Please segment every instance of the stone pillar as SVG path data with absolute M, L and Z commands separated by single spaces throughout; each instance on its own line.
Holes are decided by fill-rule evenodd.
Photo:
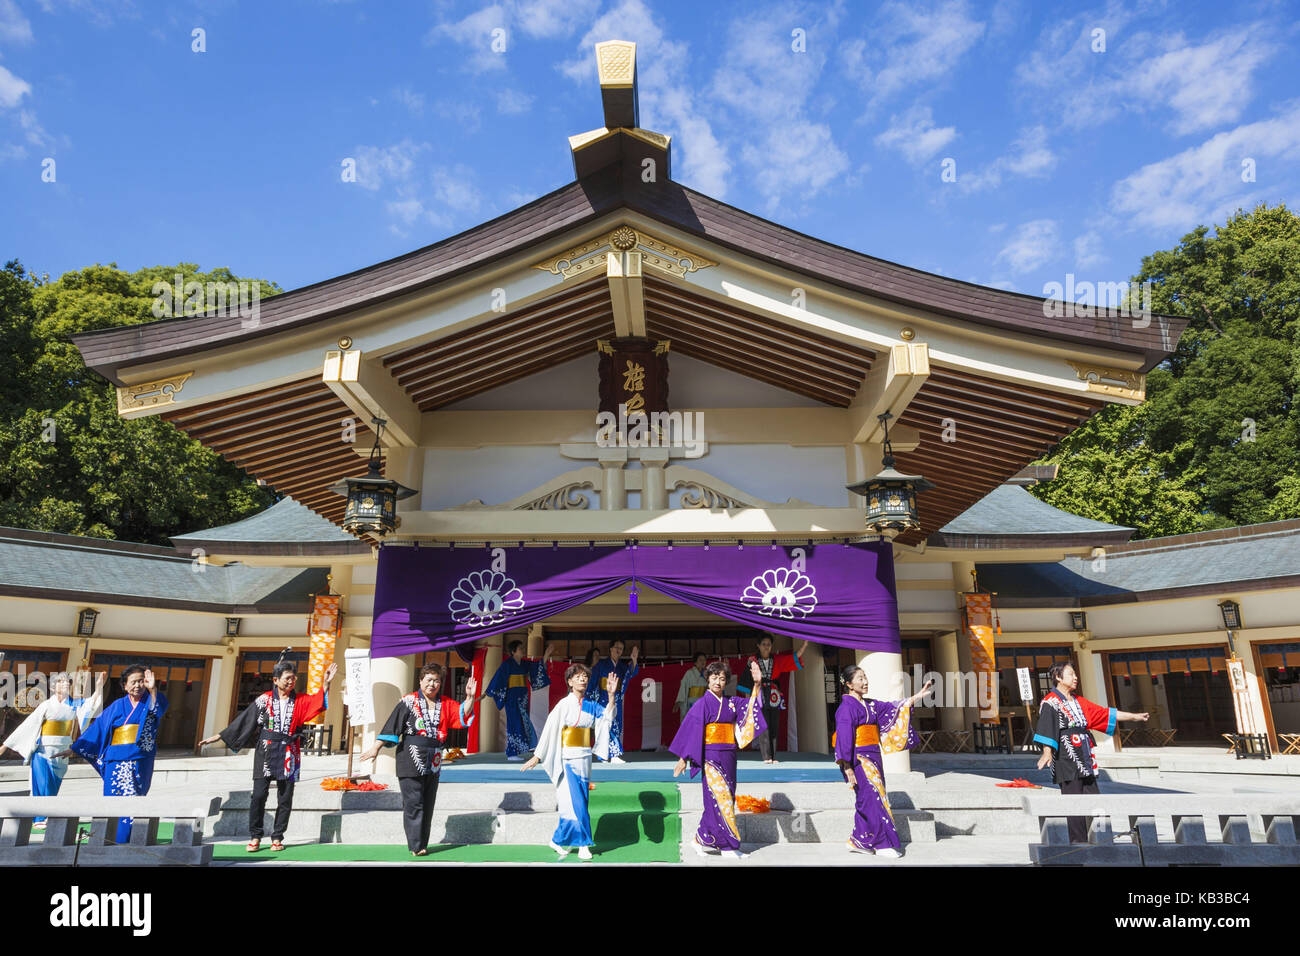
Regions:
M 940 675 L 959 674 L 961 670 L 958 647 L 962 635 L 957 632 L 949 632 L 937 637 L 934 641 L 935 655 L 934 668 Z M 937 712 L 939 728 L 946 731 L 958 731 L 963 729 L 964 715 L 962 708 L 953 706 L 950 697 L 950 684 L 938 683 L 936 687 L 937 698 L 944 706 L 937 708 Z
M 1103 669 L 1101 656 L 1090 648 L 1083 646 L 1091 636 L 1090 632 L 1081 632 L 1083 638 L 1075 649 L 1079 666 L 1079 682 L 1078 693 L 1099 706 L 1107 707 L 1112 706 Z M 1098 731 L 1097 736 L 1098 743 L 1097 752 L 1114 752 L 1114 739 Z
M 497 743 L 498 725 L 501 719 L 501 713 L 489 699 L 479 701 L 479 753 L 501 752 Z M 482 678 L 485 687 L 503 660 L 503 652 L 500 638 L 492 638 L 487 648 Z M 482 694 L 484 687 L 480 687 L 477 693 Z
M 792 676 L 795 688 L 798 741 L 798 752 L 829 754 L 829 732 L 825 692 L 825 665 L 820 646 L 814 643 L 810 643 L 802 661 L 802 669 Z
M 858 661 L 866 673 L 869 683 L 867 696 L 888 700 L 897 700 L 906 696 L 901 653 L 870 652 Z M 910 772 L 910 752 L 903 751 L 898 753 L 883 755 L 883 763 L 886 780 L 893 774 Z
M 1156 698 L 1156 693 L 1150 677 L 1144 678 L 1140 676 L 1133 679 L 1138 693 L 1139 703 L 1139 711 L 1150 714 L 1148 727 L 1166 729 L 1167 719 L 1167 714 L 1162 713 Z
M 627 448 L 599 448 L 598 460 L 602 469 L 601 510 L 623 510 L 626 504 L 625 481 L 624 470 L 628 459 Z
M 972 574 L 975 569 L 974 561 L 956 561 L 952 563 L 954 588 L 956 593 L 956 603 L 960 622 L 964 599 L 963 594 L 971 589 L 973 581 Z M 974 674 L 969 638 L 963 627 L 956 632 L 956 649 L 958 664 L 957 670 L 962 677 Z M 960 730 L 969 730 L 979 719 L 978 700 L 964 700 L 962 707 L 956 709 L 960 711 Z M 977 687 L 974 681 L 959 680 L 956 686 L 977 691 Z
M 642 464 L 642 485 L 641 508 L 645 510 L 667 510 L 668 504 L 666 487 L 665 468 L 669 459 L 669 448 L 644 448 L 640 450 L 639 458 Z
M 368 727 L 364 738 L 366 750 L 374 744 L 377 732 L 402 696 L 412 691 L 415 685 L 414 656 L 408 655 L 401 657 L 389 657 L 373 658 L 371 664 L 372 696 L 376 722 Z M 396 778 L 395 752 L 393 748 L 383 748 L 375 767 L 375 775 L 384 778 Z
M 544 627 L 541 623 L 534 623 L 528 627 L 525 650 L 525 656 L 529 658 L 540 658 L 544 651 L 545 640 Z

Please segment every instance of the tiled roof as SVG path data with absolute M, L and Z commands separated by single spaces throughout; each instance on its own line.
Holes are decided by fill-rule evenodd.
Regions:
M 1104 563 L 1090 558 L 1070 558 L 1058 563 L 1018 564 L 978 564 L 980 584 L 998 593 L 999 601 L 1017 601 L 1027 604 L 1076 604 L 1083 606 L 1138 600 L 1140 595 L 1174 596 L 1181 592 L 1231 587 L 1300 586 L 1300 522 L 1288 521 L 1231 529 L 1234 534 L 1207 538 L 1201 534 L 1138 541 L 1107 552 Z
M 178 546 L 196 541 L 297 543 L 304 542 L 334 542 L 356 544 L 358 539 L 291 498 L 285 497 L 270 507 L 252 516 L 230 524 L 170 537 Z
M 1117 532 L 1132 532 L 1134 529 L 1080 517 L 1043 502 L 1020 486 L 1004 483 L 939 530 L 944 534 L 994 535 L 1040 535 Z
M 308 612 L 309 595 L 327 590 L 326 568 L 270 568 L 239 566 L 196 565 L 190 557 L 162 547 L 0 527 L 0 594 L 6 595 L 200 610 L 231 614 Z

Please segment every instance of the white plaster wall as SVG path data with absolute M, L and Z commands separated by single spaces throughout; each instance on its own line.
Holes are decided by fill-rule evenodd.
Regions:
M 476 449 L 426 449 L 421 502 L 425 510 L 439 510 L 456 507 L 475 499 L 494 505 L 512 499 L 565 472 L 595 463 L 565 459 L 555 446 L 489 446 Z
M 913 562 L 895 562 L 895 577 L 897 581 L 914 580 L 919 580 L 942 582 L 942 586 L 953 591 L 953 575 L 951 562 L 931 562 L 927 563 Z
M 1222 631 L 1222 618 L 1218 604 L 1222 599 L 1231 598 L 1240 602 L 1243 624 L 1250 628 L 1300 625 L 1300 589 L 1271 592 L 1234 594 L 1226 588 L 1222 595 L 1167 601 L 1087 608 L 1089 629 L 1101 637 L 1120 637 L 1214 630 Z
M 900 613 L 923 612 L 947 612 L 953 609 L 954 597 L 951 590 L 914 590 L 906 589 L 898 591 L 898 604 Z
M 225 633 L 225 614 L 130 607 L 116 607 L 98 604 L 99 613 L 94 634 L 95 639 L 131 639 L 212 645 L 218 643 Z M 75 633 L 78 614 L 83 604 L 8 598 L 0 601 L 0 632 L 57 636 L 64 639 Z M 267 636 L 300 635 L 305 633 L 307 614 L 305 608 L 303 614 L 263 615 L 244 615 L 240 636 Z
M 840 446 L 803 447 L 775 444 L 737 444 L 733 445 L 710 445 L 708 454 L 686 464 L 715 476 L 743 491 L 765 500 L 781 503 L 794 498 L 825 507 L 846 507 L 848 498 L 844 449 Z M 707 440 L 707 419 L 704 433 Z

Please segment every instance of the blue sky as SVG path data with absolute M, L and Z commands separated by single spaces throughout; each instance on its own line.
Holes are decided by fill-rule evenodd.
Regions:
M 404 253 L 475 225 L 572 181 L 567 136 L 602 125 L 592 44 L 613 38 L 637 41 L 642 126 L 672 135 L 675 180 L 819 238 L 932 272 L 1036 294 L 1068 273 L 1090 281 L 1126 281 L 1148 252 L 1173 246 L 1186 231 L 1260 202 L 1300 205 L 1300 102 L 1296 3 L 980 4 L 958 0 L 908 3 L 716 3 L 628 0 L 500 0 L 496 4 L 216 0 L 171 4 L 131 0 L 0 0 L 0 256 L 50 274 L 110 260 L 127 269 L 186 260 L 297 287 Z M 342 182 L 344 159 L 356 159 L 357 182 Z M 204 30 L 205 52 L 194 52 L 193 30 Z M 52 158 L 55 182 L 41 181 Z

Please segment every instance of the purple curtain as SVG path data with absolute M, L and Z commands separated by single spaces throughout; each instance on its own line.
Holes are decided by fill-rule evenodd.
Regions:
M 865 650 L 899 652 L 900 640 L 892 556 L 889 544 L 816 544 L 804 546 L 667 546 L 446 548 L 383 547 L 379 555 L 371 648 L 374 658 L 444 649 L 550 618 L 631 581 L 684 603 L 761 630 L 820 643 Z

